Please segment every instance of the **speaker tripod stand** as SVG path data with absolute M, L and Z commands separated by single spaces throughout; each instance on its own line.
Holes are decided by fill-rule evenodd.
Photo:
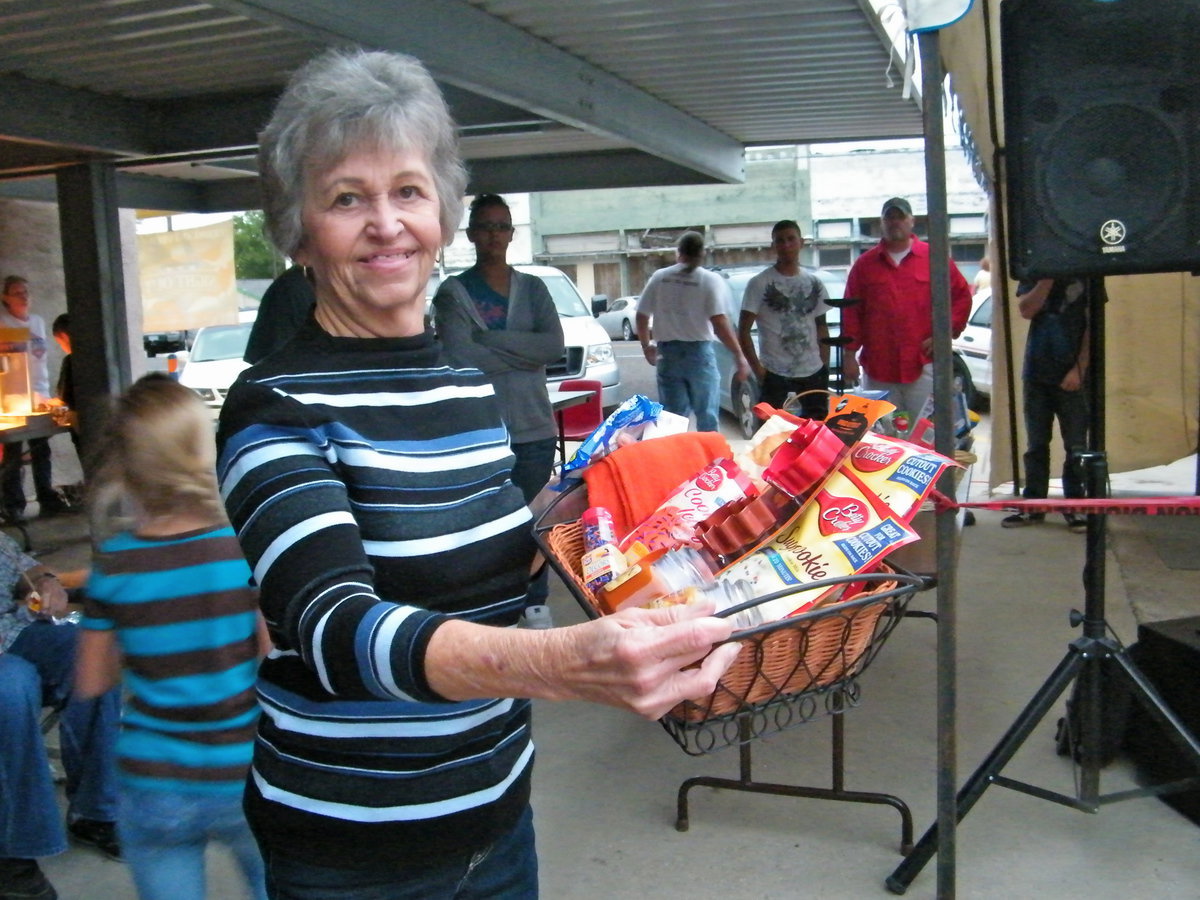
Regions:
M 1082 614 L 1072 610 L 1072 625 L 1082 625 L 1082 635 L 1069 644 L 1066 654 L 1001 739 L 955 796 L 955 822 L 960 822 L 992 783 L 1094 814 L 1103 805 L 1134 798 L 1166 794 L 1200 787 L 1200 744 L 1129 657 L 1125 648 L 1111 634 L 1105 618 L 1105 560 L 1106 516 L 1089 514 L 1083 575 L 1086 608 Z M 1194 765 L 1197 775 L 1172 782 L 1106 794 L 1100 793 L 1100 771 L 1103 766 L 1101 743 L 1103 712 L 1102 682 L 1106 666 L 1114 686 L 1123 686 Z M 1003 770 L 1069 685 L 1076 681 L 1081 727 L 1073 756 L 1078 762 L 1075 797 L 1003 776 Z M 1088 290 L 1092 369 L 1090 429 L 1093 443 L 1102 446 L 1104 431 L 1104 287 L 1102 278 L 1092 278 Z M 938 828 L 935 822 L 885 882 L 892 893 L 903 894 L 937 850 Z M 1074 453 L 1075 462 L 1083 468 L 1088 497 L 1107 497 L 1108 471 L 1106 455 L 1101 449 Z

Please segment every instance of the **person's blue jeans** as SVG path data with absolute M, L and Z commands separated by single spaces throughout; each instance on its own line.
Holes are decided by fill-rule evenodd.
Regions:
M 547 484 L 552 471 L 557 450 L 557 441 L 554 437 L 541 440 L 515 443 L 511 446 L 515 459 L 510 477 L 513 483 L 522 491 L 527 506 Z M 531 580 L 527 593 L 527 606 L 545 605 L 549 592 L 549 566 L 544 566 L 539 574 Z
M 658 343 L 657 352 L 656 378 L 660 402 L 667 411 L 685 416 L 695 412 L 698 431 L 718 431 L 720 379 L 712 341 L 666 341 Z
M 538 870 L 531 808 L 527 808 L 515 828 L 484 851 L 466 855 L 453 861 L 410 870 L 399 874 L 394 867 L 365 870 L 324 867 L 299 861 L 262 848 L 267 870 L 267 896 L 273 900 L 452 900 L 531 900 L 538 897 Z
M 243 814 L 241 785 L 236 792 L 217 796 L 169 791 L 150 790 L 122 785 L 118 817 L 118 832 L 124 856 L 130 867 L 140 900 L 206 900 L 205 849 L 210 840 L 225 844 L 232 852 L 244 876 L 253 900 L 266 900 L 265 872 L 260 852 Z
M 23 629 L 7 652 L 0 654 L 0 858 L 38 858 L 63 852 L 67 846 L 40 727 L 42 706 L 60 704 L 69 694 L 72 684 L 78 629 L 74 626 L 37 622 Z M 115 747 L 120 715 L 120 689 L 114 689 L 94 700 L 67 702 L 60 720 L 60 747 L 67 778 L 68 817 L 115 821 L 117 809 Z
M 1040 499 L 1048 497 L 1052 432 L 1054 420 L 1058 420 L 1060 432 L 1067 455 L 1062 472 L 1063 495 L 1069 498 L 1085 497 L 1085 488 L 1079 468 L 1071 459 L 1071 453 L 1087 449 L 1088 437 L 1088 407 L 1086 386 L 1077 391 L 1067 391 L 1055 385 L 1043 384 L 1026 379 L 1023 383 L 1027 448 L 1024 454 L 1025 476 L 1024 498 Z

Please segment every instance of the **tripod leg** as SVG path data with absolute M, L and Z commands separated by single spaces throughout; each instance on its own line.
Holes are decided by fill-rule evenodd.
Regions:
M 993 776 L 999 773 L 1021 747 L 1025 740 L 1076 676 L 1084 660 L 1076 644 L 1072 643 L 1067 653 L 988 756 L 958 792 L 956 800 L 956 822 L 961 822 L 989 785 Z M 938 829 L 936 821 L 920 839 L 914 848 L 886 881 L 886 887 L 893 893 L 902 895 L 937 850 Z

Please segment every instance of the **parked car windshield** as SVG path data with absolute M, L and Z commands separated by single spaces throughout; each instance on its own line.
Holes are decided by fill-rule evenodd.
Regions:
M 980 303 L 969 319 L 969 325 L 990 329 L 992 325 L 992 298 L 989 290 L 988 295 Z
M 591 313 L 570 281 L 564 275 L 548 274 L 539 276 L 547 287 L 560 317 L 591 316 Z
M 244 354 L 252 325 L 248 323 L 238 325 L 224 326 L 211 326 L 203 329 L 198 333 L 190 353 L 190 360 L 194 362 L 203 362 L 230 359 L 240 359 Z

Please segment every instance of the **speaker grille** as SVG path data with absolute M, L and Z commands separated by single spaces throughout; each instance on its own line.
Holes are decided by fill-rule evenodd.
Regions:
M 1189 190 L 1187 173 L 1176 161 L 1187 158 L 1187 144 L 1166 117 L 1125 104 L 1107 104 L 1069 115 L 1049 131 L 1042 142 L 1044 158 L 1037 167 L 1037 203 L 1045 213 L 1048 227 L 1055 236 L 1078 250 L 1093 252 L 1103 249 L 1103 224 L 1115 220 L 1124 224 L 1127 249 L 1132 252 L 1160 238 L 1185 211 L 1181 208 Z

